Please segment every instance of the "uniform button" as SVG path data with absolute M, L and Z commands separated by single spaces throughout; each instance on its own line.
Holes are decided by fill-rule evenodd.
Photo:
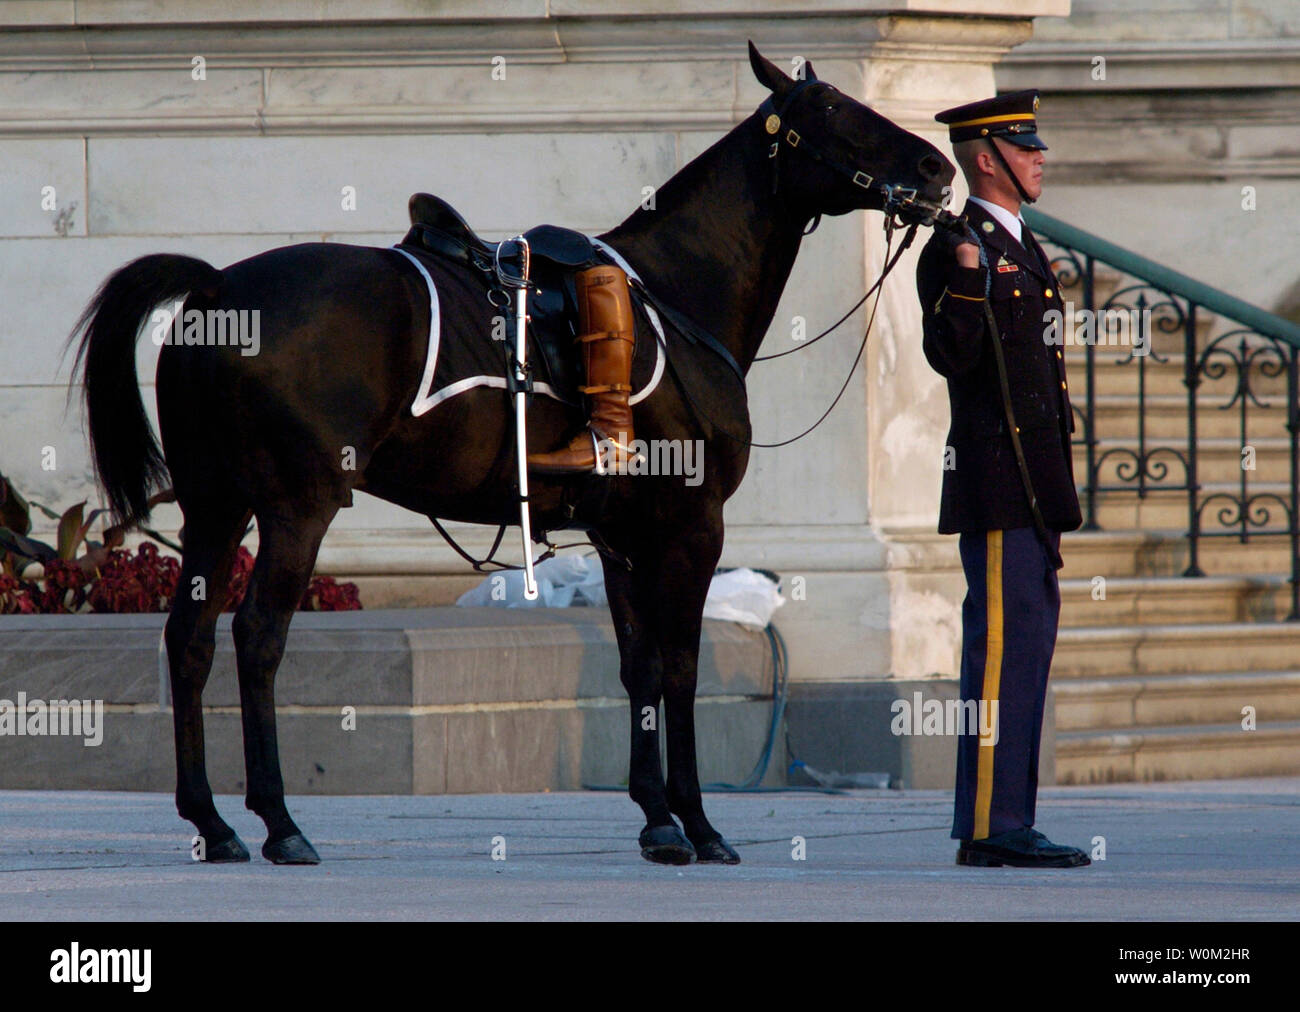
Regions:
M 1045 296 L 1049 298 L 1053 296 L 1053 290 L 1049 288 L 1045 290 Z
M 1067 385 L 1065 381 L 1062 381 L 1061 386 L 1063 390 L 1067 390 Z
M 1019 289 L 1015 289 L 1013 293 L 1014 297 L 1018 297 L 1022 294 L 1021 293 Z
M 1063 357 L 1062 356 L 1062 352 L 1059 350 L 1056 351 L 1056 356 L 1059 358 Z

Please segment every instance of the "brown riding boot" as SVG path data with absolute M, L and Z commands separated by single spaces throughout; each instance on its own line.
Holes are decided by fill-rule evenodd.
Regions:
M 632 413 L 628 403 L 635 338 L 634 319 L 626 274 L 615 266 L 600 266 L 579 272 L 575 275 L 580 335 L 577 340 L 583 344 L 586 385 L 579 388 L 590 400 L 590 427 L 557 451 L 528 455 L 529 470 L 541 473 L 589 472 L 598 469 L 597 442 L 601 443 L 600 470 L 622 471 L 632 455 L 628 448 L 633 438 Z

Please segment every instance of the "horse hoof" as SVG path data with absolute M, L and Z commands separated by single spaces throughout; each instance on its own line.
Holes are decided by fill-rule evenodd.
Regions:
M 695 858 L 695 850 L 676 824 L 666 826 L 645 827 L 639 837 L 642 857 L 651 862 L 675 865 L 687 865 Z
M 217 844 L 210 845 L 205 848 L 203 859 L 204 863 L 241 863 L 250 861 L 250 853 L 246 847 L 237 835 L 232 835 L 229 839 Z
M 262 854 L 268 860 L 277 865 L 318 865 L 321 860 L 313 846 L 300 834 L 296 834 L 274 842 L 269 840 L 263 845 Z
M 742 863 L 738 852 L 720 837 L 697 848 L 697 859 L 699 863 L 718 863 L 732 865 Z

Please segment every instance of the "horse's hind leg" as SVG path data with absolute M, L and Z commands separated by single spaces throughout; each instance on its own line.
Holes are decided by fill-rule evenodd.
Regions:
M 314 516 L 298 518 L 258 516 L 259 548 L 247 595 L 237 612 L 234 627 L 247 778 L 246 807 L 262 818 L 269 833 L 262 850 L 263 856 L 277 864 L 317 864 L 321 860 L 287 812 L 278 751 L 273 681 L 282 657 L 290 621 L 310 581 L 319 546 L 337 508 L 329 508 Z
M 249 853 L 232 828 L 217 814 L 205 768 L 205 748 L 201 696 L 210 672 L 214 652 L 216 621 L 226 602 L 229 574 L 248 515 L 246 511 L 229 504 L 182 503 L 186 515 L 183 557 L 177 592 L 164 630 L 171 686 L 177 765 L 176 803 L 180 816 L 194 823 L 202 840 L 202 860 L 213 863 L 248 861 Z

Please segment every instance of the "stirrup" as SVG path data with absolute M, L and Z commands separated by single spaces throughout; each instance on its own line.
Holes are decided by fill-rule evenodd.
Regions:
M 619 442 L 611 437 L 605 436 L 597 436 L 596 430 L 589 426 L 588 431 L 593 441 L 593 448 L 595 452 L 595 474 L 602 475 L 610 474 L 608 469 L 604 467 L 601 450 L 602 443 L 619 451 L 622 455 L 624 467 L 634 462 L 639 464 L 645 462 L 644 455 L 629 446 Z

